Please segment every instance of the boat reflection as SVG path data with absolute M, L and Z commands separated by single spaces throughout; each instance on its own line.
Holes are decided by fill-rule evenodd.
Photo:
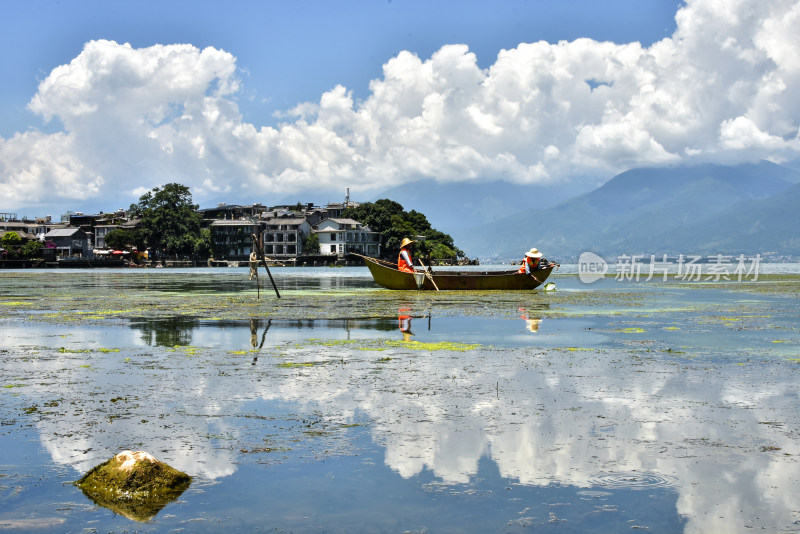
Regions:
M 526 329 L 531 332 L 534 333 L 538 332 L 542 321 L 542 319 L 536 316 L 531 316 L 525 308 L 518 308 L 521 313 L 521 318 L 525 321 Z
M 411 324 L 412 316 L 408 314 L 411 312 L 411 308 L 400 308 L 398 318 L 399 328 L 402 334 L 404 341 L 410 341 L 412 336 L 414 335 L 411 329 Z

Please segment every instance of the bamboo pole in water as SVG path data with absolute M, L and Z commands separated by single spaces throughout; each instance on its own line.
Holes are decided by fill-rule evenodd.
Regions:
M 255 234 L 252 234 L 252 236 L 254 247 L 258 254 L 260 259 L 264 262 L 265 270 L 266 270 L 276 294 L 278 299 L 280 298 L 280 294 L 268 267 L 267 261 L 265 257 L 261 246 Z

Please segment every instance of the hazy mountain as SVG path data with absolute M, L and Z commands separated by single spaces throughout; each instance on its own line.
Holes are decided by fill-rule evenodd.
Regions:
M 701 253 L 712 254 L 719 252 L 752 254 L 770 252 L 787 255 L 800 256 L 800 183 L 770 197 L 740 202 L 724 210 L 700 225 L 676 229 L 671 235 L 664 235 L 661 240 L 674 248 L 680 245 Z
M 404 185 L 383 192 L 368 200 L 372 202 L 386 197 L 401 204 L 406 211 L 415 210 L 425 215 L 434 228 L 447 233 L 452 233 L 460 228 L 497 221 L 513 213 L 532 208 L 548 208 L 576 195 L 591 190 L 594 186 L 586 181 L 547 185 L 524 185 L 498 181 L 486 183 L 469 182 L 447 183 L 439 183 L 433 180 L 426 180 Z
M 587 250 L 606 256 L 637 253 L 678 254 L 754 253 L 772 251 L 790 254 L 800 254 L 800 226 L 797 215 L 800 200 L 800 172 L 764 161 L 757 164 L 744 164 L 735 166 L 705 165 L 692 167 L 650 168 L 633 169 L 616 176 L 598 188 L 547 209 L 531 209 L 476 227 L 451 231 L 457 245 L 471 257 L 502 259 L 517 259 L 532 246 L 537 246 L 550 258 L 572 258 Z

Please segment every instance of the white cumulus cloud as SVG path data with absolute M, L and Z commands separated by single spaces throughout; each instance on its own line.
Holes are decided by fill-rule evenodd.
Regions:
M 244 119 L 237 105 L 240 88 L 235 57 L 222 50 L 184 45 L 159 45 L 140 49 L 110 41 L 89 41 L 77 58 L 54 69 L 40 84 L 28 107 L 47 121 L 57 117 L 64 130 L 50 135 L 33 130 L 0 140 L 0 183 L 9 194 L 8 204 L 21 206 L 60 199 L 116 198 L 133 203 L 140 192 L 173 180 L 191 186 L 196 202 L 226 196 L 232 201 L 269 201 L 275 194 L 315 195 L 323 191 L 375 191 L 423 178 L 450 181 L 502 179 L 522 183 L 564 180 L 584 175 L 607 176 L 631 167 L 691 161 L 734 162 L 764 158 L 780 161 L 798 158 L 800 146 L 800 43 L 795 36 L 800 20 L 800 4 L 790 0 L 750 1 L 689 0 L 676 14 L 677 29 L 673 36 L 648 46 L 592 41 L 520 43 L 515 49 L 500 51 L 494 64 L 483 70 L 466 45 L 446 45 L 426 59 L 405 51 L 386 61 L 381 78 L 370 81 L 368 98 L 357 102 L 347 88 L 338 86 L 320 96 L 318 102 L 303 102 L 282 114 L 277 125 L 258 128 Z

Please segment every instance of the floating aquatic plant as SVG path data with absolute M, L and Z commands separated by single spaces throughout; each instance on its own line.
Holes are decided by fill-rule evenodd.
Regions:
M 413 350 L 426 351 L 438 351 L 445 350 L 462 352 L 476 349 L 481 346 L 478 344 L 469 344 L 445 341 L 439 342 L 421 342 L 413 340 L 412 341 L 394 340 L 387 340 L 384 342 L 387 346 L 394 347 L 401 347 Z
M 277 367 L 282 368 L 295 368 L 312 367 L 318 365 L 322 365 L 327 362 L 281 362 L 276 365 Z

